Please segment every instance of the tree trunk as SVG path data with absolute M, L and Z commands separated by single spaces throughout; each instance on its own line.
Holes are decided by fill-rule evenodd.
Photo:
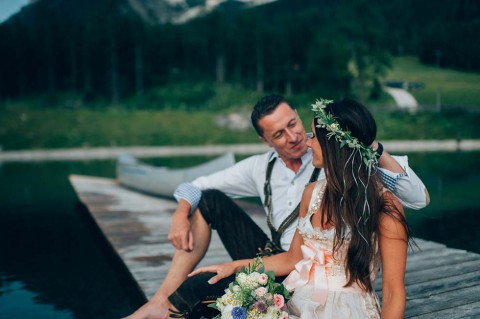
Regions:
M 135 46 L 135 83 L 136 93 L 139 97 L 143 95 L 144 88 L 143 77 L 143 53 L 142 46 L 137 42 Z
M 216 80 L 217 84 L 223 84 L 225 80 L 224 78 L 225 76 L 225 58 L 223 53 L 217 55 L 216 66 Z
M 118 103 L 119 99 L 119 89 L 118 84 L 119 86 L 118 73 L 118 61 L 116 49 L 116 40 L 114 31 L 112 30 L 110 37 L 110 42 L 109 51 L 111 80 L 111 102 L 114 104 Z

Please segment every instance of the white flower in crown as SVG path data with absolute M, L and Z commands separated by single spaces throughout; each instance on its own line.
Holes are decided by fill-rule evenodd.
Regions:
M 346 146 L 360 153 L 363 163 L 369 168 L 377 165 L 378 161 L 375 151 L 369 146 L 363 144 L 355 137 L 350 135 L 350 131 L 346 130 L 343 130 L 332 114 L 326 112 L 326 106 L 334 101 L 320 98 L 312 105 L 312 110 L 316 114 L 314 115 L 318 122 L 317 127 L 324 128 L 329 131 L 326 136 L 330 139 L 333 135 L 338 143 L 339 142 L 341 147 Z
M 339 125 L 336 123 L 332 123 L 329 127 L 330 131 L 335 133 L 339 131 L 340 129 Z

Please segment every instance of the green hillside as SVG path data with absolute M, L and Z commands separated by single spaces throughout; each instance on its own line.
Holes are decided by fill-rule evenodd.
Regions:
M 455 107 L 480 110 L 480 73 L 459 71 L 451 69 L 439 68 L 428 65 L 420 64 L 417 58 L 413 57 L 394 58 L 393 67 L 388 73 L 387 80 L 395 80 L 411 82 L 420 82 L 424 84 L 424 88 L 411 91 L 420 105 L 432 108 L 437 105 L 437 98 L 440 97 L 440 103 L 444 109 L 450 109 Z

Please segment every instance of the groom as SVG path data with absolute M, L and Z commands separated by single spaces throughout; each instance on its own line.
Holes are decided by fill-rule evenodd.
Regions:
M 180 185 L 173 194 L 179 203 L 173 217 L 168 239 L 176 249 L 171 266 L 161 286 L 153 298 L 127 319 L 154 318 L 168 318 L 168 309 L 173 310 L 172 317 L 197 318 L 208 311 L 203 302 L 215 299 L 223 294 L 225 288 L 232 279 L 225 279 L 211 286 L 207 281 L 215 274 L 202 274 L 192 277 L 186 277 L 204 256 L 208 248 L 212 228 L 217 231 L 225 247 L 233 259 L 253 258 L 259 254 L 264 255 L 274 254 L 288 249 L 296 228 L 296 219 L 298 208 L 305 185 L 312 181 L 326 178 L 324 172 L 315 170 L 311 163 L 312 155 L 306 144 L 306 133 L 296 110 L 280 95 L 270 95 L 258 100 L 251 115 L 252 123 L 261 140 L 272 148 L 269 152 L 249 157 L 222 171 Z M 372 146 L 381 155 L 378 159 L 379 171 L 386 187 L 393 191 L 405 206 L 416 209 L 424 208 L 429 202 L 427 190 L 421 181 L 409 167 L 406 157 L 391 157 L 378 142 L 374 142 Z M 264 204 L 271 235 L 270 239 L 265 233 L 246 213 L 230 199 L 239 197 L 259 197 Z

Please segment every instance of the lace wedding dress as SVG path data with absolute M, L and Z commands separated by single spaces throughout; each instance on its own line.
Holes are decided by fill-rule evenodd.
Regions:
M 295 289 L 294 294 L 287 304 L 288 313 L 292 319 L 345 318 L 380 318 L 380 306 L 376 292 L 366 292 L 356 284 L 346 287 L 345 260 L 349 241 L 348 237 L 333 257 L 333 242 L 335 232 L 334 228 L 324 230 L 311 226 L 311 216 L 316 213 L 321 204 L 325 182 L 318 182 L 314 188 L 307 215 L 299 220 L 298 229 L 303 239 L 302 251 L 304 258 L 296 264 L 295 269 L 285 280 L 284 284 L 289 290 Z M 373 268 L 371 279 L 373 283 L 379 267 L 378 262 Z

